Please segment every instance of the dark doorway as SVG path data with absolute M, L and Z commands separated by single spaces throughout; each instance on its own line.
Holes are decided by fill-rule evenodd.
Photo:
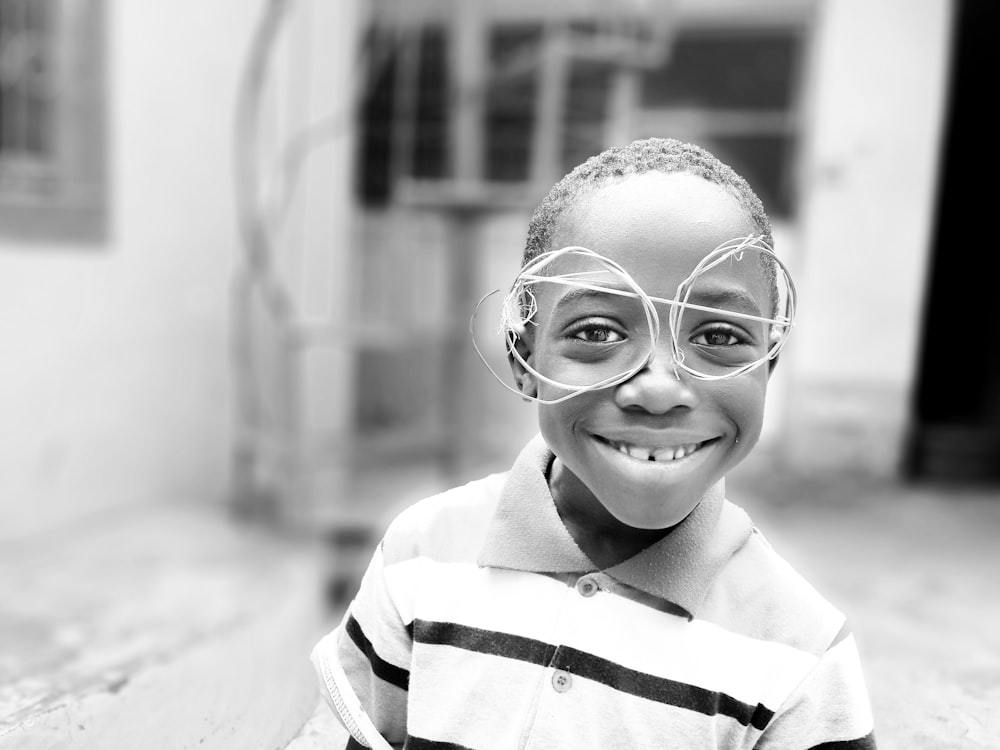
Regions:
M 949 108 L 946 119 L 928 291 L 912 433 L 908 450 L 906 472 L 910 478 L 1000 484 L 1000 343 L 995 330 L 1000 319 L 1000 272 L 995 271 L 998 251 L 995 229 L 987 220 L 1000 215 L 996 186 L 998 130 L 992 116 L 997 43 L 995 37 L 1000 7 L 996 0 L 956 0 Z

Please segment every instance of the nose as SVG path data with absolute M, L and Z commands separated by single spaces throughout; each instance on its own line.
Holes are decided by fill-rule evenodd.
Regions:
M 671 353 L 657 350 L 656 356 L 631 378 L 617 386 L 615 392 L 615 401 L 621 409 L 639 409 L 654 414 L 664 414 L 676 408 L 692 408 L 698 403 L 698 396 L 693 378 L 683 370 L 674 366 Z

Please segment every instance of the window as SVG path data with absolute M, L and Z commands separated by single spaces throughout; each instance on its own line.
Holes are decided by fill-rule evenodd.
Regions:
M 368 77 L 360 108 L 360 139 L 361 157 L 358 161 L 357 183 L 359 196 L 365 206 L 383 206 L 390 200 L 393 183 L 398 177 L 439 178 L 448 175 L 448 86 L 449 82 L 447 36 L 442 25 L 429 25 L 404 34 L 377 27 L 371 28 L 365 43 Z
M 103 102 L 104 85 L 102 61 L 103 2 L 99 0 L 0 0 L 0 233 L 5 236 L 53 240 L 96 240 L 104 235 L 106 192 L 105 188 Z
M 789 216 L 794 209 L 793 162 L 799 124 L 797 116 L 797 90 L 803 50 L 803 30 L 795 25 L 773 28 L 742 27 L 680 30 L 665 65 L 643 73 L 639 100 L 640 135 L 671 135 L 703 145 L 749 180 L 772 215 Z
M 358 164 L 358 193 L 365 206 L 382 206 L 389 201 L 394 180 L 403 177 L 430 179 L 451 177 L 449 116 L 453 108 L 464 103 L 453 101 L 449 54 L 449 28 L 444 24 L 430 23 L 401 33 L 375 28 L 367 38 L 368 79 L 360 109 L 361 157 Z M 519 57 L 538 55 L 544 29 L 540 23 L 492 24 L 487 35 L 487 79 L 479 93 L 482 110 L 482 170 L 485 181 L 501 183 L 524 182 L 531 178 L 540 63 L 518 66 Z M 562 137 L 558 157 L 563 172 L 604 147 L 604 124 L 612 67 L 607 62 L 572 59 L 568 69 L 563 112 L 560 123 Z
M 487 179 L 501 182 L 524 181 L 530 177 L 530 156 L 536 92 L 538 82 L 535 68 L 530 68 L 522 72 L 502 78 L 493 85 L 487 93 L 485 107 L 485 141 L 486 157 L 484 164 Z M 541 28 L 536 24 L 500 26 L 491 30 L 489 42 L 489 59 L 491 69 L 503 69 L 524 50 L 537 47 L 541 38 Z
M 794 209 L 793 164 L 799 126 L 797 94 L 806 27 L 797 21 L 775 26 L 753 26 L 734 18 L 732 23 L 678 28 L 663 62 L 637 72 L 639 90 L 630 102 L 629 133 L 618 132 L 618 137 L 672 136 L 702 144 L 749 179 L 773 216 L 789 217 Z M 609 108 L 617 71 L 613 61 L 578 53 L 574 42 L 561 77 L 557 141 L 546 145 L 554 152 L 548 158 L 538 152 L 539 99 L 545 73 L 539 52 L 547 28 L 536 20 L 491 21 L 484 35 L 487 75 L 477 104 L 481 109 L 482 176 L 494 183 L 529 182 L 541 160 L 553 175 L 542 175 L 546 184 L 608 145 Z M 384 29 L 370 37 L 370 75 L 361 115 L 362 158 L 359 162 L 360 194 L 365 205 L 383 205 L 389 201 L 392 183 L 399 177 L 440 178 L 451 177 L 449 113 L 469 102 L 452 101 L 453 73 L 449 56 L 449 35 L 455 31 L 443 19 L 393 34 Z M 587 34 L 588 24 L 576 21 L 573 33 Z
M 486 91 L 487 112 L 485 134 L 485 170 L 487 179 L 500 182 L 527 181 L 532 177 L 532 164 L 535 129 L 540 116 L 537 105 L 544 55 L 544 29 L 540 23 L 515 25 L 499 24 L 490 29 L 490 70 L 503 71 L 511 60 L 516 60 L 519 54 L 535 52 L 537 63 L 524 67 L 519 75 L 501 75 Z M 543 181 L 548 184 L 590 156 L 600 152 L 605 146 L 605 124 L 613 67 L 609 62 L 570 56 L 566 69 L 561 112 L 558 121 L 560 135 L 553 173 Z M 580 22 L 572 25 L 577 34 L 586 35 L 593 25 Z

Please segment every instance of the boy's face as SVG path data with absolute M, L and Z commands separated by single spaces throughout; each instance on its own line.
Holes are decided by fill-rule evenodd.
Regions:
M 540 431 L 557 458 L 552 475 L 553 494 L 561 509 L 586 518 L 617 522 L 638 529 L 664 529 L 677 524 L 693 510 L 706 491 L 747 455 L 760 437 L 769 367 L 762 367 L 731 379 L 699 380 L 672 366 L 668 305 L 656 304 L 661 330 L 652 363 L 616 386 L 586 392 L 557 404 L 539 404 Z M 724 242 L 755 233 L 755 227 L 737 201 L 721 188 L 693 175 L 654 173 L 629 177 L 589 195 L 559 221 L 551 248 L 581 245 L 619 263 L 648 295 L 670 299 L 703 257 Z M 604 343 L 617 337 L 614 303 L 590 302 L 572 286 L 536 284 L 537 311 L 520 345 L 523 356 L 541 374 L 566 367 L 566 346 L 577 346 L 581 336 Z M 557 399 L 567 392 L 537 379 L 514 363 L 515 376 L 523 392 L 544 399 Z M 593 269 L 593 264 L 578 256 L 564 256 L 556 261 L 558 274 Z M 585 358 L 572 364 L 578 370 L 589 366 Z M 762 287 L 754 292 L 766 300 L 769 291 Z

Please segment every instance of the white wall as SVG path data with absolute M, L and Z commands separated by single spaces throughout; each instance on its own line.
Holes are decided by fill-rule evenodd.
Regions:
M 798 326 L 782 367 L 790 366 L 792 387 L 784 449 L 795 464 L 806 468 L 834 466 L 892 476 L 897 469 L 915 379 L 926 271 L 929 257 L 939 150 L 945 103 L 950 17 L 949 4 L 940 0 L 829 0 L 819 5 L 815 53 L 806 87 L 810 102 L 803 162 L 801 244 L 795 272 L 800 300 Z
M 131 2 L 108 0 L 107 9 L 110 205 L 110 236 L 101 246 L 46 245 L 0 241 L 0 460 L 0 537 L 15 537 L 109 508 L 148 501 L 222 502 L 228 490 L 230 411 L 228 335 L 228 283 L 238 245 L 233 189 L 232 142 L 237 84 L 252 32 L 265 3 L 242 0 Z

